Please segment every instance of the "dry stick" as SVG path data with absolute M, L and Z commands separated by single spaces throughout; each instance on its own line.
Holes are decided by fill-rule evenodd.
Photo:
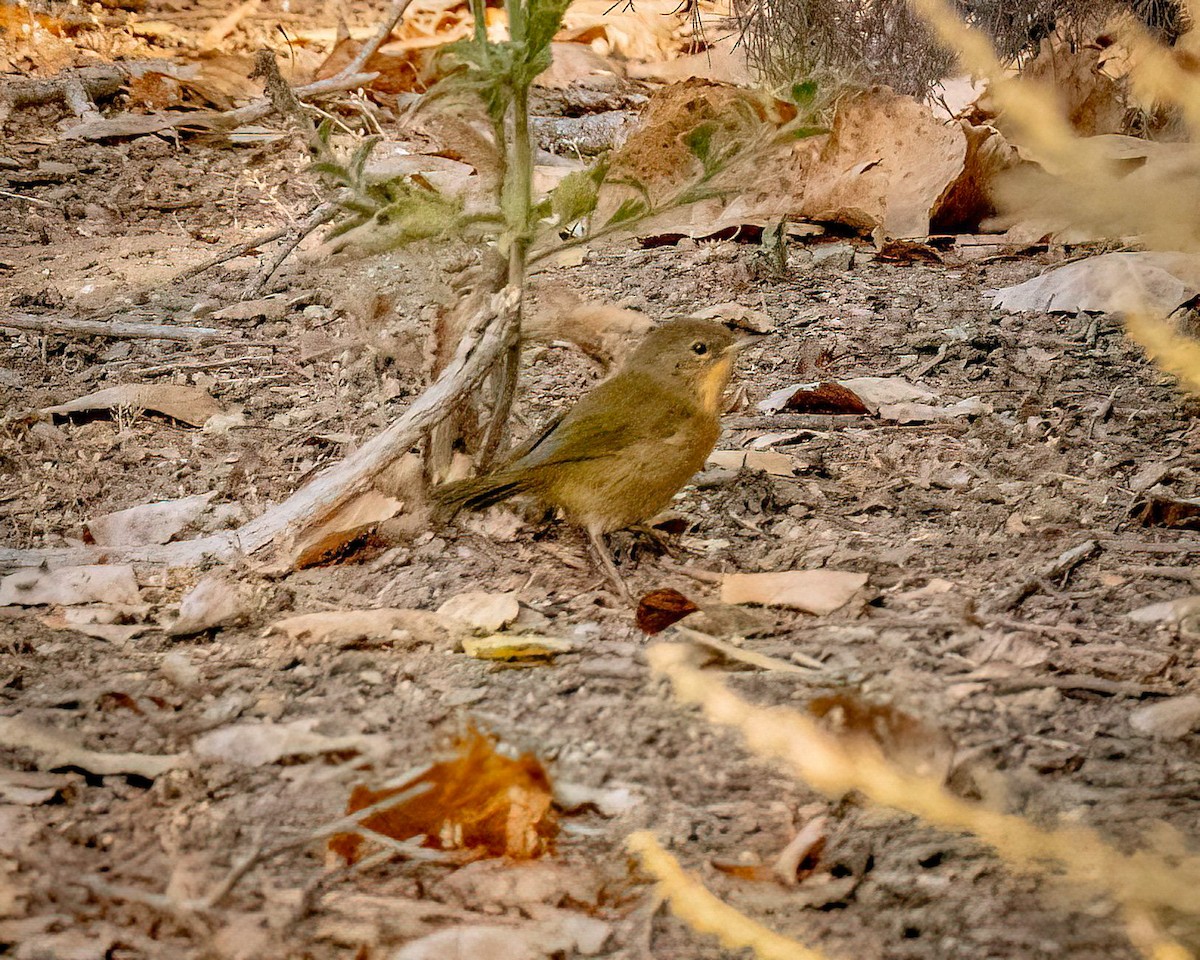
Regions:
M 0 316 L 0 328 L 6 328 L 69 336 L 95 336 L 116 339 L 158 339 L 188 342 L 198 344 L 243 341 L 242 336 L 215 328 L 188 326 L 178 326 L 135 321 L 102 321 L 39 316 L 24 314 L 16 314 L 6 317 Z
M 287 235 L 293 228 L 289 225 L 275 230 L 232 247 L 202 263 L 186 269 L 172 278 L 174 282 L 180 282 L 191 278 L 207 271 L 223 263 L 248 253 L 258 247 L 279 239 Z
M 78 564 L 105 562 L 165 563 L 174 566 L 194 566 L 210 560 L 226 560 L 253 553 L 335 509 L 356 494 L 368 488 L 377 474 L 400 456 L 432 426 L 448 414 L 463 395 L 474 389 L 491 369 L 510 339 L 515 324 L 520 293 L 514 288 L 508 287 L 492 297 L 464 334 L 456 354 L 436 381 L 391 425 L 348 458 L 325 470 L 293 495 L 236 530 L 182 542 L 117 549 L 96 547 L 19 549 L 0 548 L 0 566 L 36 566 L 43 563 Z
M 1014 608 L 1041 589 L 1043 581 L 1061 578 L 1102 549 L 1095 539 L 1089 539 L 1074 547 L 1065 551 L 1053 561 L 1041 569 L 1037 574 L 1006 593 L 997 602 L 996 609 L 1003 610 Z
M 333 219 L 339 209 L 333 202 L 319 204 L 294 230 L 275 256 L 265 263 L 246 286 L 243 292 L 243 299 L 250 299 L 259 295 L 293 250 L 310 234 L 319 227 Z

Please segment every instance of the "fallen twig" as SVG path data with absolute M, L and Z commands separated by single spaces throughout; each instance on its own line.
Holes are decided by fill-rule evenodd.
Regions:
M 1041 589 L 1043 581 L 1057 579 L 1065 576 L 1085 561 L 1101 551 L 1100 543 L 1093 539 L 1089 539 L 1065 551 L 1031 577 L 1002 595 L 996 605 L 996 609 L 1005 610 L 1017 607 L 1026 599 Z
M 104 562 L 161 563 L 180 568 L 250 554 L 299 531 L 369 487 L 376 475 L 401 455 L 431 427 L 447 415 L 465 394 L 474 389 L 491 370 L 509 341 L 518 316 L 519 290 L 508 287 L 490 298 L 463 337 L 453 360 L 402 416 L 347 458 L 324 471 L 293 495 L 236 530 L 181 542 L 126 548 L 91 547 L 16 549 L 0 548 L 0 566 L 35 566 L 42 563 L 77 564 Z
M 325 202 L 314 208 L 304 220 L 293 228 L 291 235 L 271 259 L 262 265 L 257 273 L 247 284 L 243 292 L 243 299 L 251 299 L 259 295 L 264 287 L 271 279 L 294 249 L 317 228 L 333 219 L 339 209 L 334 202 Z
M 0 328 L 24 330 L 47 334 L 70 336 L 93 336 L 117 339 L 155 339 L 181 341 L 199 344 L 242 341 L 244 337 L 217 328 L 168 325 L 137 321 L 101 321 L 19 314 L 4 317 L 0 316 Z

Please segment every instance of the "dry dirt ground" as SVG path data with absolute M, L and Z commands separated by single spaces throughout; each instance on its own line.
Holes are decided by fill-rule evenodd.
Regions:
M 464 918 L 531 926 L 559 909 L 609 924 L 596 956 L 698 960 L 732 955 L 659 909 L 622 843 L 631 830 L 647 827 L 729 904 L 835 957 L 1114 958 L 1133 956 L 1113 905 L 1009 868 L 981 844 L 843 799 L 829 802 L 748 753 L 740 739 L 680 705 L 644 665 L 648 639 L 588 565 L 580 536 L 560 525 L 523 524 L 506 540 L 464 525 L 427 531 L 351 562 L 269 578 L 239 567 L 259 600 L 252 623 L 181 641 L 154 631 L 121 644 L 44 626 L 42 609 L 0 608 L 0 713 L 59 728 L 104 752 L 184 753 L 201 733 L 243 720 L 310 721 L 321 734 L 379 734 L 388 749 L 361 774 L 352 755 L 305 756 L 262 766 L 198 759 L 153 779 L 69 771 L 47 795 L 10 790 L 0 811 L 2 939 L 14 957 L 388 957 L 410 939 Z M 770 277 L 754 244 L 719 242 L 655 248 L 609 247 L 535 279 L 645 311 L 656 322 L 730 300 L 766 312 L 777 327 L 744 353 L 737 376 L 749 401 L 729 414 L 720 449 L 739 450 L 772 432 L 794 475 L 709 471 L 681 494 L 675 562 L 644 552 L 624 566 L 635 594 L 670 585 L 703 603 L 716 589 L 678 569 L 749 572 L 824 567 L 868 573 L 868 600 L 819 619 L 778 610 L 748 649 L 823 666 L 813 677 L 726 667 L 732 688 L 759 704 L 795 704 L 848 688 L 926 719 L 957 744 L 953 788 L 1046 823 L 1086 823 L 1128 851 L 1170 834 L 1199 837 L 1200 742 L 1143 738 L 1128 723 L 1136 707 L 1198 687 L 1196 644 L 1170 627 L 1128 620 L 1131 609 L 1196 592 L 1192 568 L 1200 534 L 1132 526 L 1129 508 L 1153 485 L 1182 496 L 1197 495 L 1199 426 L 1191 409 L 1108 318 L 999 314 L 983 294 L 1075 252 L 1058 249 L 910 266 L 881 262 L 868 245 L 793 247 L 789 273 Z M 393 420 L 420 388 L 426 336 L 452 252 L 430 246 L 369 263 L 288 265 L 268 290 L 282 299 L 262 314 L 216 320 L 260 263 L 252 254 L 178 284 L 171 277 L 229 245 L 303 216 L 316 195 L 297 141 L 250 148 L 153 137 L 101 146 L 59 143 L 51 109 L 9 124 L 1 186 L 37 201 L 0 204 L 2 308 L 59 317 L 107 316 L 221 326 L 244 333 L 251 346 L 75 338 L 0 330 L 0 543 L 20 547 L 64 543 L 89 517 L 160 499 L 215 491 L 208 530 L 254 515 Z M 211 888 L 253 844 L 301 836 L 342 811 L 350 782 L 381 779 L 430 759 L 468 718 L 544 760 L 555 780 L 628 791 L 636 803 L 610 817 L 589 809 L 565 814 L 550 885 L 515 891 L 512 878 L 535 867 L 397 862 L 327 879 L 322 846 L 314 842 L 254 869 L 203 923 L 112 887 L 189 897 Z M 523 625 L 573 641 L 575 652 L 523 669 L 472 659 L 433 635 L 349 650 L 262 635 L 265 626 L 289 613 L 381 606 L 427 609 L 469 589 L 519 592 Z M 758 414 L 753 402 L 803 378 L 823 351 L 827 376 L 910 375 L 951 401 L 976 395 L 992 412 L 906 426 L 869 418 Z M 145 413 L 52 423 L 14 416 L 120 383 L 192 383 L 245 412 L 243 427 L 210 434 Z M 550 344 L 525 352 L 519 434 L 595 382 L 596 365 L 569 348 Z M 825 812 L 833 824 L 817 873 L 796 888 L 738 879 L 713 868 L 713 861 L 770 862 L 805 821 Z M 140 571 L 149 620 L 168 619 L 193 576 Z M 1066 550 L 1091 538 L 1101 549 L 1063 578 L 1032 582 L 1029 597 L 1011 604 L 1011 593 Z M 362 321 L 365 291 L 392 293 L 397 307 L 384 332 Z M 33 753 L 4 748 L 2 766 L 28 772 Z

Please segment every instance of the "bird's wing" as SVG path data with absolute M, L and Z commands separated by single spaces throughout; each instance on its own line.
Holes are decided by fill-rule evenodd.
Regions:
M 650 437 L 668 438 L 673 434 L 675 425 L 692 411 L 685 400 L 659 386 L 653 378 L 641 373 L 630 371 L 602 384 L 579 401 L 565 416 L 550 426 L 511 466 L 533 468 L 563 463 L 602 459 L 626 448 L 636 441 Z

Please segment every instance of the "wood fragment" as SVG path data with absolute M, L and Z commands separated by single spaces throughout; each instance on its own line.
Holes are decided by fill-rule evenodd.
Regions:
M 137 321 L 103 321 L 56 317 L 47 317 L 28 314 L 13 314 L 8 316 L 0 316 L 0 328 L 31 331 L 45 334 L 82 337 L 94 336 L 115 339 L 155 339 L 181 341 L 199 344 L 244 341 L 242 336 L 215 328 L 191 326 L 180 326 Z
M 188 567 L 250 555 L 285 537 L 292 536 L 369 487 L 376 476 L 405 452 L 432 426 L 448 414 L 464 396 L 483 380 L 508 344 L 518 320 L 519 291 L 509 286 L 489 300 L 462 338 L 454 358 L 437 379 L 391 425 L 362 446 L 350 457 L 326 469 L 293 495 L 237 529 L 186 541 L 121 549 L 89 547 L 15 549 L 0 547 L 0 566 L 22 567 L 49 564 L 87 564 L 101 561 L 164 564 L 174 567 Z
M 1101 546 L 1097 540 L 1089 539 L 1065 551 L 1031 577 L 1001 596 L 996 605 L 996 609 L 1006 610 L 1015 608 L 1042 588 L 1043 581 L 1050 581 L 1064 577 L 1084 562 L 1101 551 Z
M 1120 696 L 1141 697 L 1149 695 L 1160 696 L 1169 696 L 1178 691 L 1171 688 L 1110 679 L 1080 674 L 1035 676 L 1007 678 L 997 683 L 997 692 L 1010 693 L 1045 687 L 1051 687 L 1063 690 L 1078 690 Z

